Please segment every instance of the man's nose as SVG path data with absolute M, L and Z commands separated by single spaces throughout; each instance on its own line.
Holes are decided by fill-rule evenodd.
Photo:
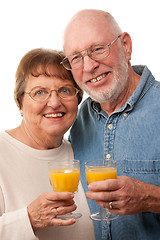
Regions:
M 83 55 L 83 71 L 86 72 L 93 72 L 95 69 L 96 68 L 99 66 L 99 62 L 98 62 L 95 60 L 94 60 L 86 54 L 85 55 L 84 57 Z

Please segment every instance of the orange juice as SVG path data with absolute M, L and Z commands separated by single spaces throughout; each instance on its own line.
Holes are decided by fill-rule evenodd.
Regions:
M 116 168 L 112 167 L 103 167 L 97 168 L 87 169 L 87 166 L 86 168 L 86 172 L 87 184 L 89 184 L 96 181 L 102 181 L 108 179 L 116 179 L 117 177 L 117 173 Z
M 65 168 L 61 169 L 58 169 L 52 170 L 49 172 L 51 183 L 53 187 L 53 190 L 59 192 L 73 192 L 73 193 L 77 191 L 80 175 L 80 170 L 72 168 Z

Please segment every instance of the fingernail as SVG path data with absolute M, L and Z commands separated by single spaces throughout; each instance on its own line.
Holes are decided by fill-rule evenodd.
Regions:
M 92 185 L 90 183 L 88 186 L 89 191 L 90 190 L 92 190 Z

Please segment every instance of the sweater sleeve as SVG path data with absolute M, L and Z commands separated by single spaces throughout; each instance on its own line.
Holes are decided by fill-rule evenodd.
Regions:
M 36 240 L 38 239 L 35 235 L 32 229 L 29 219 L 27 211 L 27 207 L 21 209 L 11 212 L 5 213 L 1 216 L 0 217 L 0 239 L 6 240 L 10 239 L 15 240 Z

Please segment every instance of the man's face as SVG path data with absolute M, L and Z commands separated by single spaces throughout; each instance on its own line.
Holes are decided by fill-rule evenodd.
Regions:
M 82 67 L 71 71 L 78 85 L 85 91 L 95 100 L 101 103 L 108 101 L 116 101 L 124 90 L 126 86 L 128 78 L 128 60 L 125 54 L 124 48 L 121 43 L 121 38 L 120 38 L 110 46 L 110 53 L 108 57 L 98 61 L 93 60 L 87 55 L 85 51 L 83 61 Z M 100 18 L 95 20 L 90 18 L 91 19 L 86 19 L 78 19 L 71 24 L 68 28 L 65 35 L 64 42 L 64 49 L 66 56 L 77 53 L 92 46 L 96 44 L 106 43 L 110 44 L 117 36 L 113 35 L 106 20 Z

